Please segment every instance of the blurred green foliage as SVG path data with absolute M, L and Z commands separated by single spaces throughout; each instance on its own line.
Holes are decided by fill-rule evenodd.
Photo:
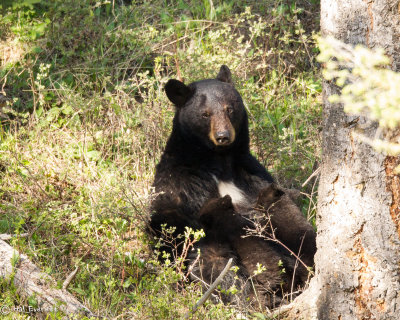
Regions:
M 400 154 L 400 145 L 398 139 L 393 139 L 391 132 L 397 128 L 400 122 L 400 74 L 393 71 L 387 68 L 391 60 L 384 53 L 384 49 L 379 49 L 371 50 L 360 45 L 353 47 L 333 38 L 319 38 L 319 45 L 321 52 L 317 59 L 326 64 L 323 73 L 324 77 L 328 80 L 334 80 L 338 86 L 342 88 L 340 94 L 333 95 L 329 97 L 330 101 L 336 103 L 342 103 L 346 112 L 355 115 L 362 115 L 378 123 L 381 130 L 385 131 L 382 137 L 375 138 L 367 137 L 359 128 L 354 134 L 361 140 L 371 145 L 377 150 L 393 156 Z

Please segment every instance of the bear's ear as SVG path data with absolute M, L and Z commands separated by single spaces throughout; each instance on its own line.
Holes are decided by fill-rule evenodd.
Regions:
M 218 74 L 216 78 L 218 80 L 222 82 L 224 82 L 232 84 L 232 78 L 230 69 L 225 65 L 222 65 Z
M 178 107 L 182 107 L 188 100 L 191 96 L 192 95 L 192 91 L 190 88 L 180 81 L 174 79 L 170 79 L 165 86 L 165 90 L 166 94 L 170 101 L 176 105 Z

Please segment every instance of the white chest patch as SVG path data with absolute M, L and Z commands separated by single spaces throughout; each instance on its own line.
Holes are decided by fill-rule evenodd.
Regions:
M 245 196 L 242 190 L 241 190 L 231 181 L 219 181 L 214 175 L 214 180 L 216 181 L 218 188 L 219 193 L 221 197 L 225 197 L 223 196 L 228 195 L 232 198 L 232 203 L 235 204 L 239 204 L 245 202 Z

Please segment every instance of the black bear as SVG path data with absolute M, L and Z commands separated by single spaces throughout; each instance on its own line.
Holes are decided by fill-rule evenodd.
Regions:
M 293 253 L 299 257 L 307 266 L 313 266 L 314 260 L 314 255 L 316 251 L 316 233 L 312 226 L 303 215 L 300 210 L 296 205 L 293 198 L 293 190 L 289 190 L 279 187 L 272 183 L 260 191 L 257 202 L 255 206 L 256 210 L 256 214 L 252 216 L 253 221 L 264 227 L 263 233 L 268 236 L 271 236 L 277 239 Z
M 156 196 L 151 205 L 150 230 L 158 237 L 162 237 L 162 225 L 175 227 L 174 235 L 183 234 L 186 226 L 195 229 L 207 229 L 201 216 L 201 208 L 207 212 L 217 212 L 227 210 L 227 214 L 232 214 L 232 208 L 226 209 L 224 204 L 220 209 L 206 210 L 210 200 L 222 198 L 228 194 L 235 212 L 251 220 L 257 218 L 263 223 L 269 223 L 280 241 L 297 254 L 300 247 L 306 247 L 310 251 L 305 254 L 311 264 L 315 249 L 315 233 L 303 216 L 292 218 L 297 212 L 280 212 L 278 203 L 286 200 L 277 188 L 271 188 L 273 179 L 263 166 L 250 154 L 249 143 L 248 118 L 241 96 L 233 85 L 229 68 L 222 65 L 216 79 L 200 80 L 187 85 L 177 80 L 169 80 L 165 87 L 166 94 L 170 101 L 174 103 L 176 111 L 173 121 L 173 128 L 160 162 L 157 164 L 154 185 Z M 213 235 L 215 230 L 209 227 L 205 237 L 199 244 L 202 260 L 207 263 L 201 272 L 218 275 L 229 257 L 235 258 L 235 263 L 242 266 L 243 276 L 248 275 L 245 265 L 250 263 L 243 254 L 239 255 L 236 246 L 222 238 L 218 239 Z M 276 250 L 276 246 L 265 241 L 260 246 L 265 252 L 261 256 L 263 261 L 276 260 L 281 251 Z M 266 214 L 260 219 L 253 209 L 256 204 L 265 208 Z M 167 245 L 163 250 L 173 252 Z M 271 210 L 275 213 L 269 217 L 267 213 Z M 228 231 L 217 229 L 222 235 Z M 243 225 L 231 227 L 242 229 Z M 287 257 L 282 254 L 282 261 Z

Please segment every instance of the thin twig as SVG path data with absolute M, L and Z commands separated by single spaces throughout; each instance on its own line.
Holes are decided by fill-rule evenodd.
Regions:
M 230 268 L 231 265 L 233 260 L 234 259 L 230 258 L 227 263 L 225 267 L 217 278 L 212 284 L 210 287 L 194 306 L 191 311 L 190 311 L 186 314 L 184 319 L 189 319 L 190 316 L 195 313 L 198 308 L 203 304 L 204 304 L 211 294 L 223 279 L 226 274 Z
M 200 254 L 198 254 L 194 262 L 192 263 L 191 264 L 188 269 L 188 270 L 185 276 L 185 279 L 188 279 L 189 276 L 192 275 L 192 272 L 196 263 L 198 263 L 200 258 Z
M 208 288 L 211 286 L 208 283 L 196 275 L 192 272 L 193 273 L 190 273 L 191 278 L 192 277 L 203 284 L 203 285 Z
M 43 194 L 48 200 L 51 200 L 51 198 L 49 195 L 38 182 L 36 177 L 28 167 L 21 162 L 18 158 L 18 154 L 14 151 L 12 154 L 14 158 L 18 163 L 21 166 L 25 169 L 26 169 L 30 177 Z
M 135 216 L 140 219 L 149 230 L 155 235 L 156 233 L 151 227 L 148 219 L 146 219 L 141 213 L 140 215 L 141 209 L 140 211 L 137 205 L 136 205 L 128 194 L 127 191 L 128 188 L 126 188 L 125 185 L 122 189 L 122 191 L 124 195 L 126 200 L 131 206 L 134 210 Z M 138 197 L 137 193 L 133 190 L 130 191 L 133 193 L 138 199 Z
M 78 271 L 79 267 L 77 266 L 74 271 L 72 271 L 63 283 L 62 288 L 62 289 L 66 290 L 71 282 L 75 277 Z
M 312 187 L 311 192 L 309 196 L 310 201 L 308 206 L 307 213 L 307 220 L 310 221 L 313 217 L 315 215 L 315 211 L 313 215 L 310 214 L 311 210 L 311 205 L 313 205 L 315 209 L 316 205 L 313 200 L 313 196 L 315 188 L 316 188 L 316 184 L 318 180 L 319 179 L 315 179 Z
M 292 278 L 291 289 L 290 297 L 290 301 L 293 301 L 293 293 L 295 277 L 296 270 L 299 264 L 299 262 L 297 258 L 295 262 Z M 304 234 L 301 239 L 300 248 L 299 246 L 298 255 L 299 257 L 302 249 L 303 241 L 304 243 L 305 234 Z
M 280 198 L 279 200 L 271 205 L 266 211 L 262 210 L 260 211 L 262 212 L 264 211 L 268 216 L 268 222 L 270 226 L 270 228 L 271 234 L 267 235 L 262 234 L 258 229 L 254 230 L 248 229 L 246 230 L 250 233 L 244 237 L 250 236 L 254 236 L 254 235 L 265 239 L 269 241 L 272 241 L 279 244 L 280 245 L 285 249 L 292 255 L 308 270 L 309 268 L 300 258 L 297 254 L 296 254 L 287 246 L 276 237 L 272 223 L 272 222 L 269 216 L 269 209 L 273 206 L 278 202 L 282 200 Z M 313 275 L 315 274 L 311 271 L 309 272 Z M 258 228 L 258 226 L 255 227 Z
M 277 243 L 287 250 L 289 253 L 295 257 L 297 261 L 298 261 L 308 270 L 309 270 L 309 266 L 308 266 L 301 260 L 299 256 L 294 253 L 290 248 L 285 245 L 279 240 L 277 238 L 263 237 L 269 240 Z M 313 275 L 315 274 L 311 271 L 309 272 Z
M 267 317 L 271 317 L 269 318 L 274 319 L 276 318 L 287 313 L 295 307 L 295 303 L 293 302 L 289 303 L 291 304 L 284 305 L 267 313 Z
M 320 166 L 317 170 L 312 173 L 309 177 L 302 185 L 302 187 L 303 187 L 308 184 L 311 179 L 315 176 L 319 174 L 321 170 L 321 168 Z

